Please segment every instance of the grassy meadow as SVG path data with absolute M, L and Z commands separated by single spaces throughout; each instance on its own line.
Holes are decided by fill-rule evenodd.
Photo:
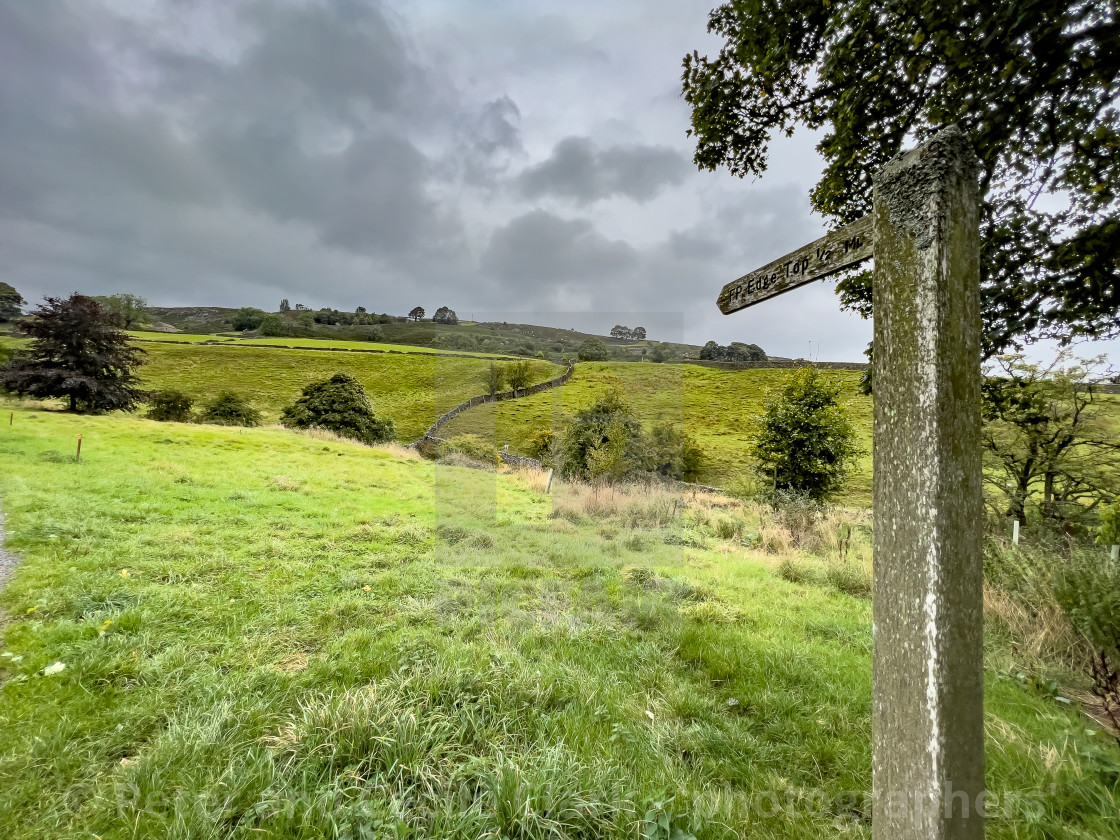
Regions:
M 481 406 L 457 417 L 442 429 L 445 436 L 466 433 L 479 434 L 509 445 L 511 451 L 522 453 L 536 432 L 550 427 L 560 432 L 571 415 L 611 388 L 619 389 L 644 425 L 667 419 L 680 423 L 695 437 L 707 456 L 701 482 L 729 488 L 753 481 L 752 460 L 748 452 L 771 395 L 778 391 L 789 371 L 781 369 L 722 370 L 693 365 L 664 365 L 609 362 L 605 363 L 579 363 L 571 380 L 561 389 L 545 392 L 523 399 Z M 821 375 L 842 388 L 842 403 L 848 410 L 859 433 L 859 442 L 865 453 L 850 474 L 845 491 L 836 501 L 841 504 L 868 506 L 871 498 L 871 399 L 859 392 L 859 371 L 824 370 Z
M 140 342 L 174 343 L 189 344 L 218 343 L 223 346 L 302 348 L 394 353 L 483 356 L 498 359 L 509 359 L 512 357 L 481 352 L 477 353 L 414 345 L 338 339 L 282 337 L 271 337 L 248 338 L 237 336 L 205 334 L 167 333 L 139 330 L 128 330 L 128 334 Z
M 393 418 L 399 440 L 406 443 L 418 439 L 441 414 L 473 396 L 484 392 L 483 375 L 490 362 L 479 358 L 425 354 L 321 352 L 282 348 L 190 343 L 174 344 L 146 342 L 138 344 L 146 353 L 146 363 L 137 371 L 143 387 L 154 390 L 178 389 L 202 403 L 225 389 L 240 393 L 261 411 L 266 423 L 276 422 L 283 408 L 296 400 L 305 386 L 338 373 L 348 373 L 363 383 L 378 415 Z M 564 367 L 541 361 L 532 361 L 534 384 L 562 374 Z M 8 346 L 19 346 L 14 338 L 0 338 Z
M 16 407 L 14 425 L 0 427 L 0 492 L 11 548 L 24 560 L 0 595 L 0 825 L 10 840 L 73 838 L 802 838 L 869 837 L 871 658 L 868 527 L 865 517 L 797 524 L 748 503 L 712 496 L 557 485 L 545 496 L 540 473 L 499 474 L 435 464 L 398 449 L 371 449 L 323 435 L 158 423 L 121 416 L 86 417 Z M 997 621 L 988 631 L 986 697 L 990 838 L 1100 838 L 1115 835 L 1120 806 L 1120 774 L 1096 757 L 1103 737 L 1075 708 L 1012 678 L 1015 638 Z M 841 524 L 854 528 L 851 548 L 841 561 L 837 535 Z M 83 435 L 82 461 L 70 457 L 78 433 Z

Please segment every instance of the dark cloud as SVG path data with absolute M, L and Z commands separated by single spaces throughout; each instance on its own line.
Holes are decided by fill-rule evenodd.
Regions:
M 689 167 L 683 155 L 669 147 L 641 145 L 617 145 L 601 150 L 588 137 L 568 137 L 558 143 L 547 160 L 524 171 L 517 179 L 518 188 L 525 197 L 535 199 L 548 195 L 570 199 L 581 205 L 620 195 L 642 202 L 649 201 L 667 187 L 681 184 L 689 173 Z

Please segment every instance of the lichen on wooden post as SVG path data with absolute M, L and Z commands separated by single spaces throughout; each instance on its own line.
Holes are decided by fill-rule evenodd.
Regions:
M 874 574 L 873 837 L 880 840 L 970 840 L 983 837 L 982 506 L 980 436 L 980 330 L 977 160 L 964 133 L 950 126 L 913 151 L 893 159 L 876 178 L 874 192 Z

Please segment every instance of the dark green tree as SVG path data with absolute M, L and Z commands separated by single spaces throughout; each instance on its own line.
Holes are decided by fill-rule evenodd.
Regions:
M 676 424 L 665 421 L 654 425 L 645 437 L 644 467 L 648 471 L 664 477 L 690 482 L 697 481 L 704 463 L 704 453 L 693 437 Z
M 424 318 L 425 310 L 419 306 L 415 306 L 408 314 L 408 318 L 419 323 Z
M 599 398 L 587 408 L 576 413 L 566 428 L 560 445 L 559 470 L 563 476 L 580 480 L 607 481 L 623 480 L 642 470 L 645 461 L 643 449 L 642 430 L 631 409 L 619 393 L 610 391 Z
M 511 389 L 516 393 L 529 385 L 533 377 L 533 364 L 528 361 L 521 361 L 510 364 L 505 367 L 505 377 Z
M 281 312 L 286 312 L 291 311 L 291 306 L 289 301 L 286 297 L 280 301 L 279 310 Z
M 761 476 L 778 490 L 790 491 L 819 501 L 825 499 L 839 489 L 851 461 L 859 452 L 852 423 L 838 401 L 839 388 L 826 383 L 816 368 L 801 368 L 788 377 L 777 399 L 769 405 L 753 448 Z
M 292 405 L 284 409 L 281 416 L 281 424 L 290 428 L 322 428 L 369 445 L 394 440 L 395 428 L 392 419 L 377 419 L 371 403 L 360 382 L 347 374 L 337 374 L 328 380 L 312 384 L 303 389 L 302 396 Z
M 605 361 L 611 358 L 610 350 L 602 340 L 594 336 L 587 339 L 579 345 L 577 352 L 578 358 L 582 361 Z
M 760 176 L 766 169 L 770 138 L 802 126 L 824 132 L 818 148 L 827 165 L 811 196 L 814 208 L 837 222 L 848 222 L 870 212 L 873 175 L 901 149 L 953 122 L 965 129 L 982 163 L 981 262 L 984 351 L 987 357 L 1034 338 L 1120 335 L 1120 108 L 1115 107 L 1120 74 L 1120 22 L 1112 0 L 1010 0 L 934 2 L 923 0 L 730 0 L 709 13 L 708 29 L 725 43 L 714 59 L 694 53 L 684 58 L 683 95 L 691 107 L 696 165 L 711 170 L 724 165 L 739 176 Z M 843 303 L 870 315 L 870 272 L 860 272 L 840 281 Z M 1035 201 L 1048 192 L 1069 199 L 1065 206 Z
M 75 294 L 67 299 L 48 297 L 43 304 L 32 312 L 34 319 L 19 322 L 18 330 L 33 340 L 27 349 L 18 353 L 0 373 L 0 385 L 17 394 L 38 399 L 67 398 L 71 411 L 131 410 L 148 396 L 139 386 L 133 370 L 143 362 L 144 351 L 131 345 L 128 335 L 122 331 L 120 318 L 105 309 L 92 297 Z
M 202 422 L 219 425 L 252 427 L 260 425 L 261 413 L 240 395 L 232 391 L 222 391 L 205 406 L 201 416 Z
M 259 327 L 268 314 L 261 310 L 253 307 L 242 307 L 234 315 L 232 319 L 232 325 L 234 330 L 242 331 L 245 330 L 254 330 Z
M 455 311 L 445 306 L 441 306 L 437 310 L 432 319 L 433 323 L 452 325 L 457 325 L 459 320 Z
M 0 282 L 0 322 L 6 322 L 18 317 L 23 313 L 21 307 L 27 303 L 13 286 L 5 282 Z
M 505 379 L 505 370 L 494 362 L 490 362 L 483 372 L 482 379 L 485 388 L 488 395 L 493 396 L 500 392 L 503 386 Z

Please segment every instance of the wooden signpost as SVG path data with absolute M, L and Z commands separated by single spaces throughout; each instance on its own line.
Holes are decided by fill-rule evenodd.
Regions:
M 873 837 L 877 840 L 978 840 L 984 836 L 984 799 L 980 407 L 979 200 L 977 159 L 962 131 L 950 126 L 917 148 L 892 160 L 875 179 L 872 214 L 727 285 L 718 299 L 723 313 L 736 311 L 874 257 L 874 364 Z

